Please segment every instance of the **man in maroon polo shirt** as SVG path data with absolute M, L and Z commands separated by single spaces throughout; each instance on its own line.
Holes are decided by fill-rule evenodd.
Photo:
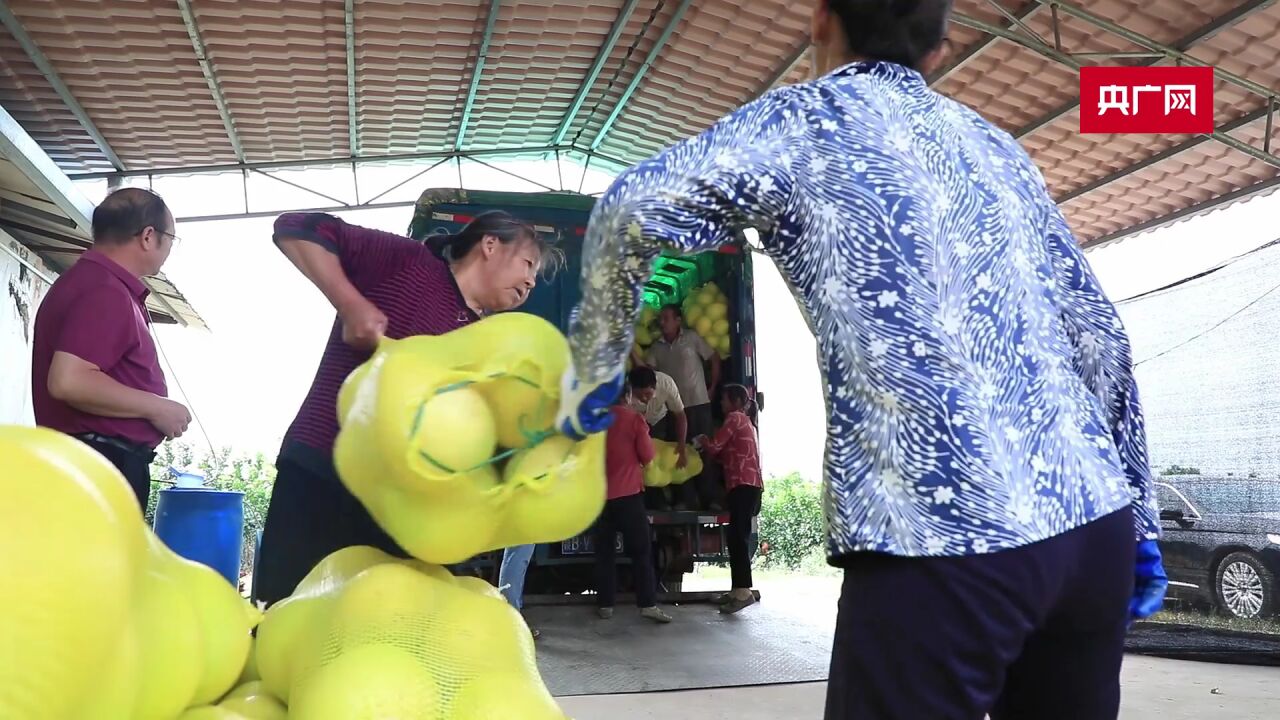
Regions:
M 163 200 L 149 190 L 125 187 L 110 194 L 92 213 L 93 247 L 55 281 L 39 307 L 34 326 L 32 384 L 36 424 L 75 436 L 98 451 L 122 472 L 145 509 L 150 493 L 149 465 L 161 440 L 180 436 L 190 423 L 190 414 L 182 404 L 167 399 L 167 387 L 152 337 L 145 301 L 149 292 L 140 278 L 158 273 L 173 248 L 175 221 Z

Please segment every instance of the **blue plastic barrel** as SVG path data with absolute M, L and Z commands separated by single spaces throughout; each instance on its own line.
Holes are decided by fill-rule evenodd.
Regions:
M 160 491 L 155 514 L 154 528 L 158 537 L 173 551 L 184 558 L 207 565 L 226 577 L 235 587 L 239 586 L 244 515 L 243 510 L 243 493 L 199 488 L 173 488 Z

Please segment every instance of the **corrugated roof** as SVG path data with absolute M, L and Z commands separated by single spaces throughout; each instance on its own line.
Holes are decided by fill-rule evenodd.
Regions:
M 38 255 L 44 266 L 59 273 L 68 268 L 83 251 L 91 246 L 91 223 L 92 206 L 40 150 L 33 138 L 23 131 L 12 116 L 0 108 L 0 228 L 22 244 L 24 251 L 16 253 L 22 259 L 26 251 Z M 203 328 L 204 321 L 168 278 L 161 273 L 143 280 L 150 290 L 147 305 L 153 321 Z
M 405 156 L 449 157 L 457 151 L 566 151 L 629 164 L 696 132 L 773 84 L 805 78 L 809 5 L 783 0 L 608 0 L 586 4 L 545 0 L 30 0 L 0 0 L 11 16 L 0 50 L 0 101 L 66 171 L 73 175 L 114 171 L 113 154 L 128 171 L 303 161 L 376 161 Z M 952 30 L 955 64 L 933 80 L 937 89 L 971 105 L 1020 138 L 1037 161 L 1083 243 L 1098 244 L 1280 185 L 1279 163 L 1265 139 L 1271 91 L 1280 86 L 1280 6 L 1272 0 L 958 0 Z M 1180 57 L 1218 66 L 1217 137 L 1079 135 L 1075 64 L 1169 64 Z M 44 55 L 54 76 L 43 73 L 30 48 Z

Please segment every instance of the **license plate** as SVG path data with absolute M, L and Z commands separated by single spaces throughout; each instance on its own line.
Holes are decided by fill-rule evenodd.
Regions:
M 594 554 L 594 540 L 592 535 L 588 534 L 584 534 L 561 542 L 561 554 L 567 556 L 586 555 L 590 555 Z M 622 534 L 615 534 L 615 551 L 620 554 L 623 550 Z

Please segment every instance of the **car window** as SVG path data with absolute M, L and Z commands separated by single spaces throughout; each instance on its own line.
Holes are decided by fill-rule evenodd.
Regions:
M 1157 485 L 1157 500 L 1160 510 L 1187 510 L 1186 505 L 1171 488 L 1165 485 Z
M 1240 480 L 1225 479 L 1220 481 L 1196 481 L 1178 487 L 1202 513 L 1243 514 L 1280 513 L 1280 481 Z M 1160 495 L 1161 508 L 1164 507 L 1164 494 Z

